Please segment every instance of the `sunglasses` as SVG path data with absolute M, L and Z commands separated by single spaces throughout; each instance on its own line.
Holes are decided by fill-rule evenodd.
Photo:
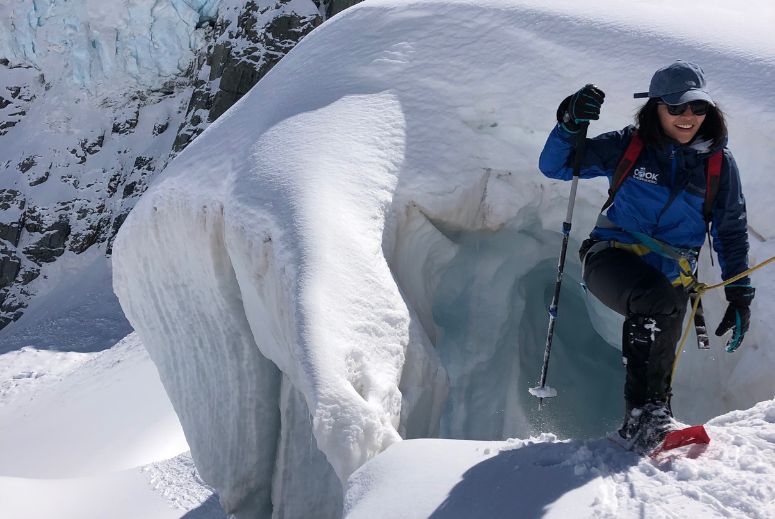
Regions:
M 662 102 L 660 103 L 665 105 L 669 114 L 675 116 L 683 114 L 687 107 L 691 108 L 692 113 L 699 116 L 706 115 L 709 109 L 710 104 L 706 101 L 699 100 L 697 101 L 693 101 L 676 105 L 673 105 Z

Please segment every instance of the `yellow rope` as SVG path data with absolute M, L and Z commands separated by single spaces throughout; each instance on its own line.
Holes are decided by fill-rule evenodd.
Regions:
M 736 275 L 729 279 L 717 284 L 713 285 L 703 285 L 697 290 L 701 293 L 706 291 L 724 286 L 732 283 L 747 276 L 754 271 L 759 269 L 775 261 L 775 255 L 761 263 L 741 273 Z
M 713 285 L 706 285 L 702 283 L 698 283 L 694 289 L 698 294 L 692 306 L 692 311 L 689 317 L 689 320 L 685 328 L 683 336 L 677 348 L 671 375 L 671 381 L 674 376 L 683 347 L 688 337 L 689 331 L 693 323 L 702 294 L 707 291 L 725 286 L 745 277 L 751 273 L 775 261 L 775 255 L 765 261 L 729 279 Z

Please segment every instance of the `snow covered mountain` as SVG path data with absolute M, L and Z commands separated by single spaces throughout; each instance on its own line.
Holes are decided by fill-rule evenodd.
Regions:
M 171 159 L 248 90 L 302 38 L 327 17 L 344 8 L 348 2 L 301 0 L 183 0 L 126 2 L 13 0 L 0 5 L 0 230 L 0 328 L 19 318 L 36 294 L 44 290 L 45 281 L 32 283 L 64 255 L 81 253 L 95 246 L 109 254 L 115 234 L 140 195 Z M 107 347 L 103 344 L 83 347 Z
M 617 318 L 594 306 L 578 284 L 579 265 L 570 253 L 550 377 L 559 394 L 541 413 L 527 391 L 538 375 L 569 185 L 542 178 L 535 164 L 559 99 L 589 81 L 608 92 L 598 132 L 629 125 L 637 104 L 630 95 L 644 88 L 656 68 L 677 57 L 702 63 L 729 118 L 732 148 L 740 166 L 748 202 L 753 265 L 775 254 L 775 207 L 770 202 L 775 110 L 768 82 L 775 68 L 774 9 L 765 0 L 734 6 L 720 0 L 674 5 L 567 0 L 366 0 L 269 0 L 67 1 L 13 0 L 0 13 L 0 165 L 8 173 L 0 178 L 0 312 L 0 395 L 0 515 L 14 517 L 223 517 L 222 509 L 239 518 L 394 518 L 526 517 L 772 517 L 775 497 L 775 352 L 770 348 L 775 284 L 769 270 L 756 272 L 752 328 L 741 351 L 728 356 L 714 336 L 710 353 L 687 347 L 677 371 L 675 407 L 679 420 L 708 422 L 713 441 L 706 451 L 653 463 L 620 451 L 601 437 L 621 420 L 621 370 Z M 608 186 L 588 181 L 579 191 L 571 249 L 587 234 Z M 723 313 L 723 295 L 710 292 L 704 301 L 711 324 Z M 703 280 L 719 276 L 703 253 Z M 111 293 L 109 254 L 122 311 Z

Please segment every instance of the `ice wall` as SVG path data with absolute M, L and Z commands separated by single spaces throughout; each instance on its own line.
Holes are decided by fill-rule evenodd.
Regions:
M 203 33 L 197 30 L 201 24 L 215 16 L 219 2 L 214 0 L 152 0 L 107 2 L 100 0 L 11 0 L 0 7 L 0 56 L 15 64 L 25 64 L 35 66 L 49 77 L 102 94 L 118 89 L 122 92 L 131 84 L 144 88 L 154 88 L 178 76 L 188 68 L 196 50 L 202 46 Z
M 729 55 L 718 41 L 678 42 L 665 33 L 658 38 L 628 19 L 610 22 L 541 10 L 539 2 L 461 1 L 363 3 L 334 18 L 307 37 L 246 96 L 179 155 L 131 213 L 118 236 L 114 251 L 114 286 L 127 315 L 158 366 L 204 479 L 218 489 L 226 510 L 244 517 L 282 517 L 293 486 L 319 489 L 293 505 L 299 516 L 336 517 L 335 474 L 343 481 L 361 464 L 402 437 L 435 436 L 490 438 L 548 428 L 578 435 L 595 434 L 590 422 L 567 423 L 602 406 L 617 415 L 618 353 L 583 315 L 584 302 L 572 246 L 553 373 L 565 382 L 554 414 L 537 415 L 525 389 L 538 378 L 546 314 L 570 185 L 543 179 L 536 167 L 538 153 L 553 122 L 556 103 L 571 90 L 592 80 L 606 90 L 605 119 L 593 127 L 602 131 L 627 125 L 637 105 L 632 98 L 670 54 L 701 62 L 720 89 L 728 109 L 770 133 L 774 124 L 747 105 L 773 103 L 748 81 L 765 65 L 754 53 Z M 773 396 L 771 369 L 738 372 L 746 363 L 774 366 L 772 354 L 760 346 L 761 312 L 740 355 L 699 357 L 688 350 L 676 384 L 694 413 L 718 412 Z M 591 227 L 607 185 L 585 181 L 580 190 L 573 239 L 576 245 Z M 773 187 L 763 167 L 744 152 L 751 146 L 760 157 L 765 139 L 748 131 L 749 141 L 736 147 L 740 165 L 755 185 Z M 748 208 L 767 210 L 765 200 L 754 192 Z M 765 240 L 774 231 L 757 218 L 752 221 Z M 721 301 L 708 297 L 709 314 L 720 315 Z M 312 447 L 310 433 L 325 459 Z M 733 133 L 743 125 L 731 119 Z

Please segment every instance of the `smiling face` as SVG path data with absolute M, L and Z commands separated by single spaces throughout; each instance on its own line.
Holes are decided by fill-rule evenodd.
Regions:
M 657 107 L 657 111 L 662 128 L 665 134 L 669 137 L 682 144 L 690 142 L 696 135 L 706 116 L 694 114 L 688 106 L 681 115 L 671 115 L 668 111 L 666 104 L 660 103 Z

